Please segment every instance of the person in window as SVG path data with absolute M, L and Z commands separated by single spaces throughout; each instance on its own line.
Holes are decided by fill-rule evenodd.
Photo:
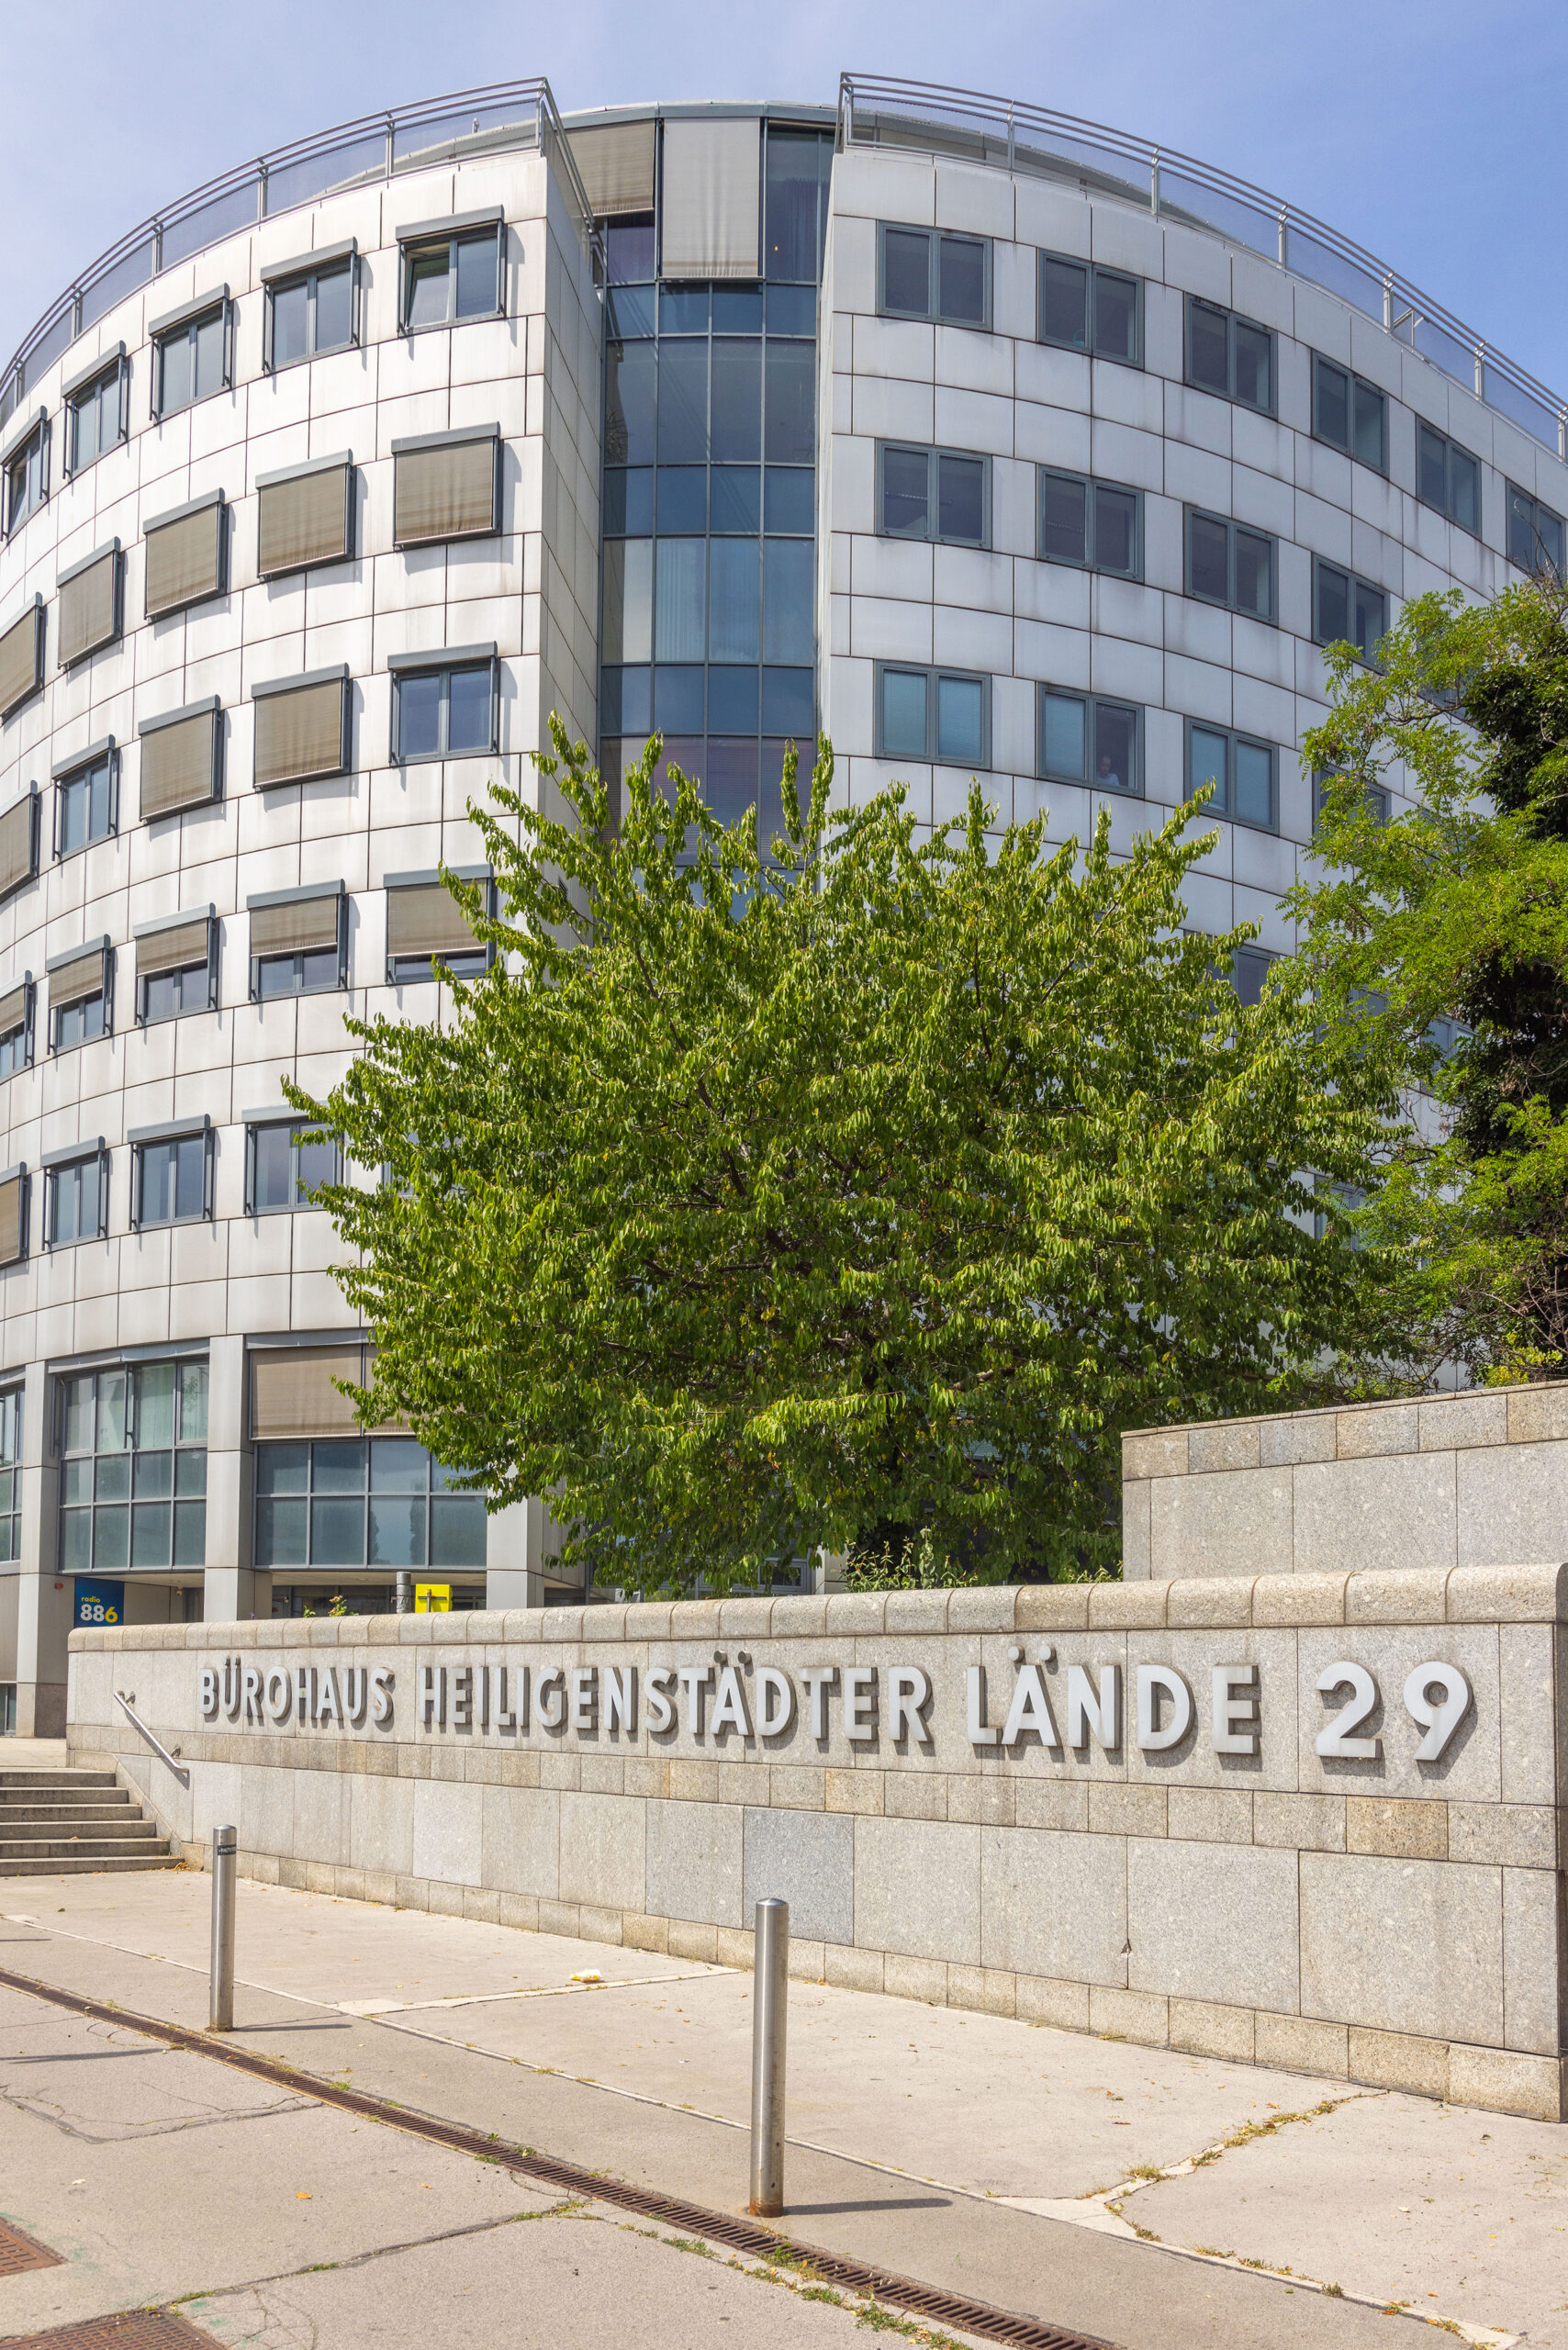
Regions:
M 1122 781 L 1114 767 L 1110 752 L 1101 752 L 1097 765 L 1097 780 L 1101 788 L 1120 790 L 1122 787 Z

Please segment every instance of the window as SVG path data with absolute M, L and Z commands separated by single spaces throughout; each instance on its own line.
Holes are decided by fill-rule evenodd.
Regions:
M 1037 771 L 1042 778 L 1092 785 L 1095 788 L 1137 796 L 1142 789 L 1140 759 L 1141 711 L 1135 706 L 1101 697 L 1070 691 L 1043 684 L 1037 689 Z
M 253 784 L 257 789 L 347 773 L 352 762 L 352 697 L 347 666 L 254 684 L 252 689 L 254 712 Z
M 302 889 L 252 894 L 246 901 L 250 916 L 250 997 L 256 1001 L 342 988 L 347 984 L 347 901 L 339 885 L 327 890 L 308 886 Z
M 1511 482 L 1506 487 L 1508 508 L 1508 560 L 1518 567 L 1529 573 L 1552 572 L 1561 579 L 1564 575 L 1564 519 Z
M 246 1214 L 252 1216 L 297 1211 L 311 1205 L 310 1194 L 319 1187 L 340 1181 L 342 1170 L 341 1150 L 336 1137 L 321 1134 L 302 1118 L 247 1125 Z
M 769 280 L 809 284 L 815 288 L 825 234 L 834 140 L 831 133 L 778 126 L 766 124 L 764 227 L 765 273 Z
M 983 770 L 989 767 L 990 678 L 952 670 L 883 664 L 877 668 L 877 755 L 887 759 L 911 758 Z
M 0 999 L 0 1080 L 32 1066 L 35 991 L 30 973 Z
M 1315 355 L 1313 373 L 1313 435 L 1379 472 L 1386 472 L 1386 397 L 1381 389 L 1320 355 Z
M 1189 798 L 1210 781 L 1216 787 L 1204 813 L 1220 815 L 1250 826 L 1275 832 L 1278 828 L 1276 751 L 1272 745 L 1238 733 L 1189 720 L 1187 789 Z
M 51 1249 L 105 1237 L 107 1231 L 108 1183 L 108 1158 L 101 1140 L 91 1152 L 52 1163 L 45 1158 L 46 1184 L 45 1245 Z
M 131 1223 L 133 1229 L 203 1220 L 212 1214 L 212 1136 L 209 1119 L 204 1115 L 154 1132 L 132 1130 L 129 1137 L 131 1147 Z
M 1388 621 L 1387 599 L 1383 591 L 1334 565 L 1314 558 L 1315 635 L 1318 643 L 1328 644 L 1345 641 L 1352 643 L 1363 662 L 1374 665 L 1381 638 L 1386 633 Z
M 16 452 L 7 457 L 5 466 L 5 529 L 7 536 L 13 532 L 47 501 L 48 488 L 49 426 L 42 412 Z
M 46 621 L 42 596 L 35 593 L 34 599 L 17 620 L 0 631 L 0 722 L 7 718 L 42 687 Z
M 112 953 L 107 936 L 88 943 L 84 947 L 50 959 L 47 966 L 50 992 L 50 1050 L 57 1053 L 112 1034 Z
M 438 962 L 458 979 L 474 979 L 489 968 L 493 949 L 475 936 L 466 915 L 436 870 L 386 875 L 386 975 L 389 985 L 433 980 Z M 484 910 L 492 913 L 494 894 L 489 867 L 449 867 L 456 879 L 480 882 Z
M 17 1386 L 0 1393 L 0 1561 L 10 1562 L 20 1560 L 20 1526 L 23 1389 Z
M 497 744 L 497 666 L 493 647 L 471 648 L 476 657 L 458 656 L 439 666 L 421 666 L 421 656 L 393 656 L 393 756 L 400 762 L 494 752 Z
M 1038 469 L 1037 548 L 1040 560 L 1079 565 L 1136 579 L 1142 575 L 1142 494 L 1134 489 L 1044 467 Z
M 359 1437 L 329 1440 L 258 1443 L 255 1448 L 255 1521 L 253 1556 L 257 1568 L 448 1568 L 484 1571 L 487 1560 L 487 1512 L 483 1494 L 451 1491 L 451 1475 L 416 1441 L 407 1437 Z
M 62 668 L 67 668 L 118 639 L 122 632 L 124 565 L 118 538 L 58 575 L 58 656 Z
M 1271 622 L 1275 618 L 1275 542 L 1271 536 L 1224 518 L 1188 509 L 1186 514 L 1187 542 L 1186 585 L 1189 595 Z
M 40 799 L 35 783 L 0 816 L 0 903 L 38 876 Z
M 138 928 L 136 938 L 136 1021 L 143 1025 L 216 1007 L 218 997 L 217 944 L 218 925 L 210 911 L 152 923 Z
M 1038 338 L 1041 341 L 1130 364 L 1141 364 L 1141 280 L 1088 262 L 1048 252 L 1040 252 L 1038 285 Z
M 496 533 L 501 527 L 499 426 L 491 426 L 393 440 L 394 491 L 393 535 L 395 546 L 403 547 Z
M 1390 822 L 1392 804 L 1390 793 L 1385 788 L 1368 783 L 1364 788 L 1363 795 L 1366 806 L 1378 824 L 1385 825 Z M 1323 815 L 1327 803 L 1328 787 L 1333 778 L 1330 771 L 1319 769 L 1313 773 L 1313 818 L 1315 826 Z
M 352 346 L 356 341 L 356 254 L 352 245 L 332 247 L 305 262 L 286 263 L 262 271 L 265 297 L 263 330 L 263 364 L 270 372 L 310 357 Z
M 230 379 L 230 308 L 227 286 L 222 293 L 152 323 L 153 378 L 152 413 L 156 421 L 228 388 Z
M 987 240 L 935 230 L 883 224 L 880 229 L 879 306 L 883 315 L 980 328 L 988 327 L 990 319 L 991 249 Z
M 449 222 L 431 222 L 399 233 L 403 263 L 402 327 L 409 332 L 497 315 L 501 308 L 501 225 L 498 216 L 465 216 Z
M 118 759 L 111 737 L 91 748 L 79 764 L 55 769 L 56 790 L 53 854 L 57 860 L 69 856 L 95 842 L 114 835 L 118 826 Z
M 351 453 L 342 453 L 327 458 L 258 475 L 254 482 L 258 496 L 258 576 L 263 580 L 352 558 L 353 552 L 354 470 Z
M 1271 968 L 1279 957 L 1274 954 L 1253 944 L 1243 944 L 1233 949 L 1229 975 L 1230 982 L 1240 1003 L 1245 1007 L 1254 1007 L 1260 1002 L 1264 984 Z
M 61 1568 L 65 1575 L 202 1565 L 205 1561 L 208 1367 L 201 1360 L 143 1363 L 62 1378 L 58 1387 L 62 1492 Z
M 1425 422 L 1417 422 L 1417 492 L 1419 501 L 1438 510 L 1462 528 L 1478 535 L 1481 528 L 1480 470 L 1476 458 Z
M 227 592 L 228 510 L 224 493 L 219 489 L 148 520 L 142 525 L 145 548 L 145 613 L 151 621 L 188 608 L 192 604 Z
M 0 1268 L 23 1262 L 28 1256 L 30 1199 L 30 1186 L 27 1168 L 25 1162 L 0 1173 Z
M 128 438 L 129 420 L 128 373 L 122 343 L 112 362 L 84 380 L 79 379 L 65 387 L 65 469 L 73 477 L 95 463 L 99 457 Z
M 886 535 L 982 547 L 989 543 L 989 464 L 986 458 L 948 450 L 882 443 L 879 448 L 879 530 Z
M 1197 297 L 1186 297 L 1186 383 L 1271 415 L 1275 407 L 1274 336 L 1271 330 Z

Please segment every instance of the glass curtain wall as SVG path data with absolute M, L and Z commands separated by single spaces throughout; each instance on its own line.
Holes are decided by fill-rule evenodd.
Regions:
M 67 1575 L 201 1567 L 205 1561 L 207 1394 L 207 1365 L 200 1360 L 112 1368 L 61 1381 L 60 1444 L 62 1458 L 62 1570 Z
M 20 1560 L 21 1449 L 23 1391 L 17 1387 L 0 1393 L 0 1561 L 15 1561 Z
M 658 282 L 654 216 L 609 224 L 600 728 L 601 769 L 613 789 L 657 729 L 668 760 L 700 779 L 707 802 L 725 822 L 757 804 L 764 845 L 778 825 L 785 743 L 793 738 L 808 769 L 815 734 L 815 431 L 816 309 L 833 147 L 832 134 L 764 125 L 764 278 L 756 284 L 677 285 Z
M 483 1494 L 450 1490 L 449 1472 L 412 1438 L 391 1437 L 257 1444 L 255 1450 L 254 1564 L 260 1569 L 332 1574 L 344 1570 L 438 1570 L 483 1574 L 487 1561 L 487 1512 Z

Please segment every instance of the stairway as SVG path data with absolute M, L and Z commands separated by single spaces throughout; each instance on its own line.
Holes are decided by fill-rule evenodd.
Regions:
M 166 1837 L 142 1812 L 113 1771 L 73 1768 L 0 1769 L 0 1877 L 48 1876 L 101 1871 L 141 1871 L 177 1864 Z

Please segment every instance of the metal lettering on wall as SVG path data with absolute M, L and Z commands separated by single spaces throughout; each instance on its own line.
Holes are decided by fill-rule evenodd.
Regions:
M 932 1746 L 934 1723 L 947 1707 L 977 1754 L 1014 1759 L 1032 1742 L 1054 1753 L 1120 1752 L 1128 1739 L 1143 1753 L 1170 1752 L 1193 1738 L 1222 1756 L 1259 1756 L 1268 1693 L 1257 1662 L 1216 1663 L 1194 1684 L 1175 1664 L 1146 1662 L 1134 1667 L 1131 1717 L 1126 1716 L 1122 1665 L 1071 1662 L 1057 1673 L 1054 1649 L 1043 1644 L 1034 1658 L 1011 1649 L 1012 1689 L 993 1691 L 984 1664 L 965 1666 L 963 1687 L 940 1691 L 924 1666 L 823 1663 L 790 1673 L 737 1651 L 734 1663 L 718 1651 L 710 1663 L 626 1665 L 440 1662 L 414 1666 L 413 1725 L 417 1735 L 635 1737 L 641 1708 L 649 1736 L 741 1743 L 784 1739 L 799 1722 L 812 1740 L 826 1741 L 835 1728 L 851 1745 Z M 205 1721 L 270 1730 L 394 1731 L 398 1694 L 394 1668 L 313 1662 L 266 1666 L 233 1655 L 200 1668 L 199 1711 Z M 1411 1669 L 1387 1707 L 1375 1675 L 1355 1659 L 1338 1659 L 1316 1673 L 1313 1685 L 1326 1706 L 1314 1750 L 1323 1759 L 1377 1761 L 1399 1743 L 1420 1763 L 1439 1761 L 1474 1702 L 1470 1680 L 1456 1663 L 1432 1659 Z

